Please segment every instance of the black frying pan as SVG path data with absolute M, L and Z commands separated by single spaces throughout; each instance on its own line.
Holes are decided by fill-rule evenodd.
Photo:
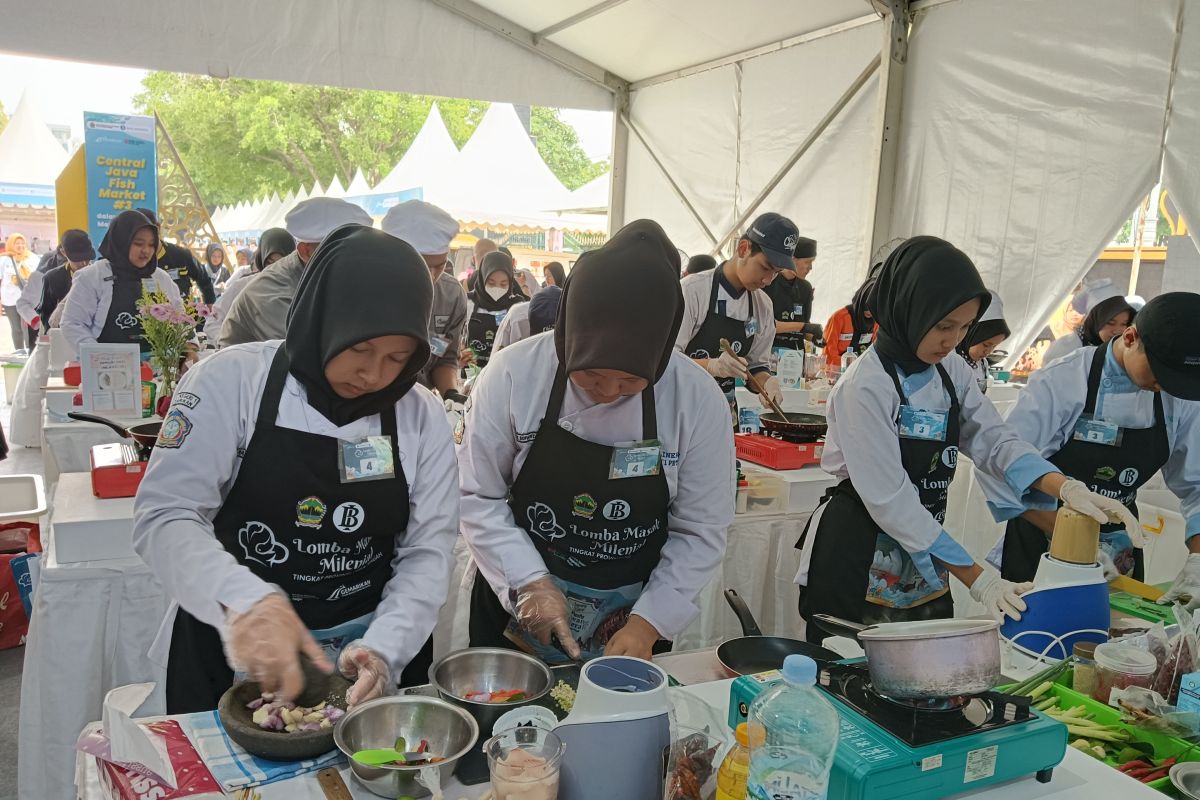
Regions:
M 826 435 L 828 425 L 826 417 L 820 415 L 794 412 L 787 412 L 783 420 L 777 412 L 759 414 L 759 420 L 762 428 L 769 433 L 775 432 L 788 435 L 811 438 L 813 440 Z
M 784 659 L 789 655 L 806 655 L 821 664 L 839 660 L 843 657 L 823 647 L 795 639 L 763 635 L 748 607 L 735 590 L 726 588 L 724 592 L 725 598 L 741 623 L 744 636 L 723 642 L 717 649 L 717 657 L 728 677 L 753 674 L 782 668 Z
M 155 421 L 135 424 L 128 427 L 123 426 L 109 419 L 91 414 L 71 411 L 67 413 L 68 417 L 76 420 L 104 425 L 115 431 L 124 438 L 132 439 L 137 446 L 142 458 L 147 459 L 157 440 L 162 421 Z

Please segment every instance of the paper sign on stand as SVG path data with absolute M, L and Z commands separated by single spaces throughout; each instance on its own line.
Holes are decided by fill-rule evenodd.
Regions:
M 82 410 L 115 416 L 140 417 L 142 410 L 141 369 L 140 348 L 135 344 L 117 344 L 83 343 L 80 347 Z

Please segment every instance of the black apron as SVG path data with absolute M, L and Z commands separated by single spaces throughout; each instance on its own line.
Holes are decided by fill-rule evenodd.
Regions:
M 1120 500 L 1137 518 L 1136 491 L 1166 464 L 1171 452 L 1160 393 L 1154 393 L 1155 421 L 1153 427 L 1142 429 L 1121 428 L 1121 443 L 1115 446 L 1080 441 L 1072 437 L 1048 460 L 1068 476 L 1083 481 L 1092 491 Z M 1001 573 L 1004 578 L 1014 581 L 1032 581 L 1042 555 L 1048 551 L 1049 539 L 1043 531 L 1020 517 L 1008 521 L 1004 540 Z M 1120 523 L 1101 525 L 1101 546 L 1112 556 L 1114 564 L 1121 573 L 1142 581 L 1144 575 L 1143 551 L 1132 547 L 1124 531 Z M 1109 344 L 1096 348 L 1089 371 L 1087 394 L 1083 415 L 1091 416 L 1094 412 Z
M 397 448 L 395 411 L 381 414 L 381 433 L 392 438 L 395 474 L 392 478 L 343 484 L 339 478 L 338 438 L 280 427 L 275 424 L 288 370 L 286 351 L 281 345 L 272 362 L 251 440 L 244 454 L 237 479 L 213 522 L 215 536 L 229 553 L 260 578 L 285 590 L 298 616 L 311 631 L 327 631 L 346 625 L 344 629 L 319 639 L 331 654 L 362 634 L 379 601 L 392 572 L 396 533 L 407 528 L 409 517 L 408 489 Z M 180 609 L 174 622 L 167 673 L 167 707 L 170 714 L 212 710 L 235 676 L 225 661 L 218 631 Z
M 156 291 L 157 285 L 153 278 L 135 279 L 120 279 L 114 274 L 104 280 L 112 283 L 112 298 L 106 313 L 105 323 L 97 338 L 99 343 L 126 344 L 138 344 L 142 353 L 148 353 L 151 345 L 145 339 L 137 305 L 144 291 Z
M 717 300 L 719 283 L 724 264 L 713 270 L 707 313 L 699 329 L 688 343 L 684 354 L 691 358 L 721 358 L 720 339 L 727 339 L 735 355 L 746 358 L 753 346 L 758 328 L 754 313 L 753 296 L 748 297 L 749 317 L 744 321 L 724 315 L 724 302 Z M 737 430 L 739 423 L 735 391 L 736 380 L 732 378 L 715 378 L 730 405 L 733 429 Z
M 780 275 L 763 290 L 772 301 L 774 319 L 778 322 L 795 322 L 808 323 L 811 314 L 810 299 L 801 284 L 801 279 L 787 280 Z M 779 348 L 803 350 L 804 332 L 781 332 L 776 330 L 773 346 Z
M 467 336 L 468 344 L 475 354 L 475 362 L 481 369 L 488 363 L 493 347 L 494 340 L 500 323 L 509 310 L 490 311 L 476 306 L 467 323 Z
M 894 621 L 953 617 L 953 602 L 944 565 L 937 570 L 945 588 L 936 591 L 918 576 L 908 553 L 876 524 L 849 478 L 827 492 L 822 502 L 828 502 L 815 533 L 807 586 L 801 589 L 800 612 L 806 623 L 806 639 L 817 644 L 829 635 L 811 621 L 814 614 L 823 613 L 866 624 Z M 960 406 L 953 383 L 940 363 L 936 368 L 950 400 L 944 441 L 899 437 L 902 465 L 919 495 L 921 504 L 940 525 L 945 519 L 949 486 L 956 468 L 960 430 Z M 880 360 L 893 381 L 903 409 L 908 404 L 893 364 L 880 353 Z M 807 527 L 796 547 L 802 548 L 809 531 Z M 888 603 L 906 603 L 904 607 Z
M 516 524 L 527 532 L 553 578 L 577 586 L 576 594 L 581 597 L 593 590 L 607 598 L 592 621 L 576 619 L 589 613 L 572 614 L 573 629 L 578 633 L 577 623 L 585 626 L 579 643 L 584 653 L 596 654 L 627 621 L 631 607 L 657 565 L 667 538 L 670 493 L 660 460 L 658 473 L 637 477 L 609 478 L 615 447 L 593 443 L 572 434 L 558 424 L 568 376 L 560 365 L 537 436 L 510 492 L 509 504 Z M 505 632 L 512 620 L 485 579 L 476 575 L 471 600 L 470 646 L 513 647 Z M 658 439 L 653 384 L 642 393 L 643 440 Z M 568 658 L 556 648 L 533 648 L 526 641 L 526 647 L 549 661 L 563 663 Z M 604 590 L 622 590 L 623 598 L 608 597 Z

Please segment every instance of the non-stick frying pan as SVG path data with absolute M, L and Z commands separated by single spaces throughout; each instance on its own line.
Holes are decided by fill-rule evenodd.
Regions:
M 106 418 L 91 414 L 79 412 L 68 412 L 67 416 L 75 420 L 100 424 L 112 429 L 124 438 L 132 439 L 137 446 L 143 459 L 148 458 L 151 450 L 157 440 L 162 421 L 155 421 L 136 424 L 126 427 Z
M 830 650 L 807 642 L 783 637 L 763 636 L 754 616 L 734 589 L 725 589 L 724 595 L 742 625 L 744 636 L 723 642 L 717 649 L 717 657 L 728 677 L 753 674 L 781 668 L 787 655 L 806 655 L 821 664 L 839 660 L 843 657 Z
M 777 412 L 759 414 L 760 425 L 769 433 L 776 432 L 782 434 L 801 437 L 808 437 L 814 440 L 825 435 L 827 431 L 827 420 L 824 416 L 813 414 L 790 412 L 785 413 L 785 419 L 781 419 Z

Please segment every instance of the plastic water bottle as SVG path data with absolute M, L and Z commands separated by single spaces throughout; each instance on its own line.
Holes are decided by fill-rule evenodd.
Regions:
M 804 377 L 804 354 L 797 350 L 788 350 L 780 356 L 777 373 L 778 378 L 782 388 L 795 389 L 801 387 Z
M 782 672 L 784 681 L 761 695 L 751 705 L 748 716 L 750 755 L 746 800 L 823 800 L 827 795 L 829 778 L 839 737 L 839 717 L 833 706 L 815 686 L 817 671 L 816 663 L 808 656 L 792 655 L 785 659 Z

